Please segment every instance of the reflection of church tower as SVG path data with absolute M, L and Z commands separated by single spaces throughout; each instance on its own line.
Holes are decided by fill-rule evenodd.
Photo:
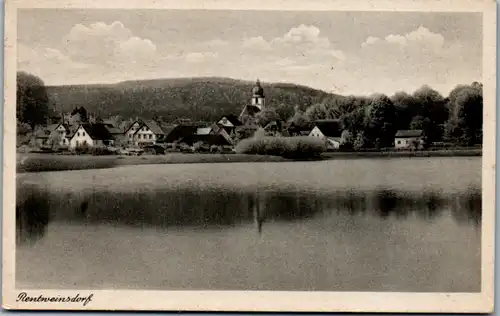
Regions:
M 255 114 L 261 111 L 265 108 L 265 100 L 264 91 L 258 79 L 256 83 L 252 90 L 252 96 L 250 104 L 246 105 L 240 115 L 239 119 L 243 122 L 245 121 L 245 118 L 253 118 Z

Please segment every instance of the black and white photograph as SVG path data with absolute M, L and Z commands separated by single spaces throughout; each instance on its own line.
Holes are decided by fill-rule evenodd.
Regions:
M 5 36 L 4 173 L 4 308 L 21 309 L 218 310 L 251 311 L 367 311 L 486 312 L 493 311 L 493 286 L 495 187 L 496 22 L 494 1 L 414 1 L 360 1 L 356 4 L 311 0 L 311 4 L 274 1 L 153 2 L 117 1 L 99 5 L 94 1 L 13 1 L 7 3 Z

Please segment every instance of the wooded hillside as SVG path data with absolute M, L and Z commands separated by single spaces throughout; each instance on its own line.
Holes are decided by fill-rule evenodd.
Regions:
M 84 106 L 87 111 L 103 117 L 118 115 L 122 117 L 131 117 L 140 116 L 145 118 L 162 117 L 167 121 L 183 118 L 206 121 L 215 120 L 223 114 L 232 113 L 238 115 L 251 98 L 251 90 L 255 82 L 213 77 L 215 78 L 189 78 L 128 81 L 115 84 L 99 85 L 47 86 L 47 92 L 51 108 L 58 112 L 69 112 L 76 107 Z M 326 97 L 333 97 L 328 93 L 303 86 L 288 84 L 264 84 L 267 106 L 275 108 L 279 115 L 285 119 L 293 115 L 295 106 L 299 106 L 304 110 L 311 105 L 320 102 Z M 342 96 L 332 96 L 342 98 Z

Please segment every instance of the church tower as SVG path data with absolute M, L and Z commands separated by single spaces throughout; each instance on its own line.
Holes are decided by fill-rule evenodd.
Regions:
M 251 105 L 258 108 L 258 109 L 262 111 L 264 109 L 265 105 L 265 100 L 264 91 L 261 85 L 259 80 L 257 79 L 256 85 L 253 87 L 252 92 L 252 96 Z
M 265 109 L 265 100 L 264 91 L 258 79 L 255 85 L 252 89 L 252 93 L 251 102 L 245 106 L 239 117 L 240 121 L 243 122 L 247 121 L 248 119 L 253 120 L 255 114 Z

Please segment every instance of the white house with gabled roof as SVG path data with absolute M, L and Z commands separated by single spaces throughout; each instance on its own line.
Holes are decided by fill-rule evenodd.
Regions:
M 135 122 L 131 124 L 129 128 L 125 131 L 125 138 L 127 143 L 130 144 L 135 144 L 134 136 L 137 131 L 141 127 L 141 123 L 140 123 L 137 121 L 135 121 Z

